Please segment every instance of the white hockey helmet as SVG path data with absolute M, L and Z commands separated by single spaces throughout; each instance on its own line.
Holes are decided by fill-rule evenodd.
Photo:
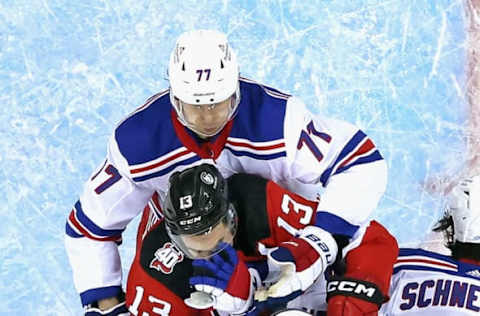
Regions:
M 214 30 L 195 30 L 181 34 L 177 40 L 175 47 L 170 56 L 168 71 L 170 86 L 170 100 L 176 111 L 180 121 L 189 128 L 183 113 L 181 102 L 197 105 L 211 105 L 224 101 L 233 96 L 227 121 L 232 118 L 240 101 L 239 80 L 239 69 L 235 53 L 229 45 L 225 34 Z
M 480 176 L 476 176 L 474 177 L 462 180 L 459 184 L 454 187 L 448 199 L 447 214 L 451 216 L 453 223 L 453 234 L 454 240 L 465 243 L 480 243 Z

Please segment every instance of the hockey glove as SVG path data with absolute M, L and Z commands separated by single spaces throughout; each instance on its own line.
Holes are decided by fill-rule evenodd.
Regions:
M 101 310 L 97 307 L 92 307 L 94 306 L 90 305 L 85 306 L 85 316 L 129 316 L 130 314 L 125 304 L 125 301 L 124 301 L 107 310 Z
M 201 291 L 210 295 L 213 299 L 213 308 L 230 313 L 239 314 L 246 312 L 251 306 L 253 302 L 253 294 L 257 286 L 261 282 L 258 274 L 255 269 L 248 269 L 245 263 L 238 256 L 235 249 L 229 244 L 223 251 L 208 259 L 197 259 L 193 261 L 194 276 L 189 279 L 190 284 L 194 286 L 197 291 Z M 196 308 L 195 305 L 190 307 Z
M 357 279 L 340 277 L 342 278 L 334 278 L 328 282 L 327 289 L 327 295 L 328 307 L 327 316 L 377 316 L 380 306 L 383 302 L 384 298 L 379 288 L 373 283 Z
M 315 282 L 318 277 L 323 273 L 328 266 L 334 262 L 338 251 L 338 247 L 332 235 L 326 231 L 316 226 L 308 226 L 303 229 L 298 237 L 294 237 L 289 241 L 282 243 L 267 255 L 269 270 L 269 275 L 266 282 L 272 279 L 277 280 L 266 291 L 258 291 L 255 296 L 255 300 L 260 302 L 256 309 L 269 308 L 284 304 L 300 295 Z

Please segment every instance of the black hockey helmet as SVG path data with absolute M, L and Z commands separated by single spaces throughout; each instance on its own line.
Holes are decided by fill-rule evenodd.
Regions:
M 164 205 L 164 214 L 167 227 L 167 231 L 172 240 L 180 248 L 190 257 L 196 257 L 189 253 L 189 246 L 185 244 L 185 235 L 191 236 L 204 235 L 208 234 L 218 224 L 223 221 L 231 234 L 235 235 L 237 218 L 235 210 L 228 199 L 228 193 L 227 182 L 221 174 L 213 165 L 207 164 L 204 164 L 171 174 L 169 186 Z

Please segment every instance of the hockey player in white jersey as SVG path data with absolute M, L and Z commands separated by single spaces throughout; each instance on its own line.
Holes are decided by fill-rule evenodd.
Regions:
M 447 246 L 451 251 L 451 256 L 441 255 L 437 253 L 418 249 L 401 248 L 399 257 L 394 267 L 394 273 L 390 290 L 390 301 L 382 306 L 380 315 L 422 315 L 429 316 L 444 315 L 455 316 L 480 314 L 480 175 L 460 182 L 454 189 L 449 197 L 445 215 L 433 230 L 445 232 Z
M 74 284 L 89 315 L 102 315 L 107 308 L 113 316 L 124 310 L 122 303 L 122 277 L 120 259 L 117 245 L 127 224 L 147 206 L 145 212 L 155 212 L 161 217 L 160 203 L 165 194 L 169 177 L 173 172 L 204 163 L 214 163 L 225 177 L 240 172 L 255 174 L 278 183 L 284 187 L 308 198 L 321 200 L 314 215 L 323 229 L 331 233 L 341 231 L 352 236 L 375 208 L 386 187 L 386 164 L 373 142 L 359 129 L 345 122 L 311 114 L 299 99 L 253 81 L 240 77 L 236 57 L 224 34 L 209 30 L 186 32 L 180 36 L 171 55 L 168 70 L 170 88 L 155 95 L 121 122 L 114 131 L 107 147 L 107 157 L 85 184 L 83 192 L 68 217 L 66 228 L 66 246 L 73 272 Z

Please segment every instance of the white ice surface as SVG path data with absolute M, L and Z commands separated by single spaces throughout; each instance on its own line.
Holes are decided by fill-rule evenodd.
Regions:
M 195 28 L 217 28 L 227 33 L 239 57 L 241 74 L 301 97 L 312 110 L 356 123 L 373 138 L 388 162 L 390 169 L 388 190 L 375 215 L 405 245 L 415 245 L 441 213 L 442 197 L 426 190 L 424 185 L 461 171 L 467 158 L 465 143 L 467 108 L 463 98 L 465 49 L 465 18 L 461 0 L 362 0 L 164 1 L 126 0 L 120 1 L 0 0 L 0 315 L 82 315 L 80 300 L 73 287 L 70 267 L 63 246 L 65 219 L 82 188 L 83 183 L 105 154 L 107 138 L 119 120 L 151 95 L 167 87 L 166 64 L 175 39 L 183 31 Z M 122 251 L 124 268 L 128 267 L 133 254 L 136 223 L 132 223 L 124 236 Z

